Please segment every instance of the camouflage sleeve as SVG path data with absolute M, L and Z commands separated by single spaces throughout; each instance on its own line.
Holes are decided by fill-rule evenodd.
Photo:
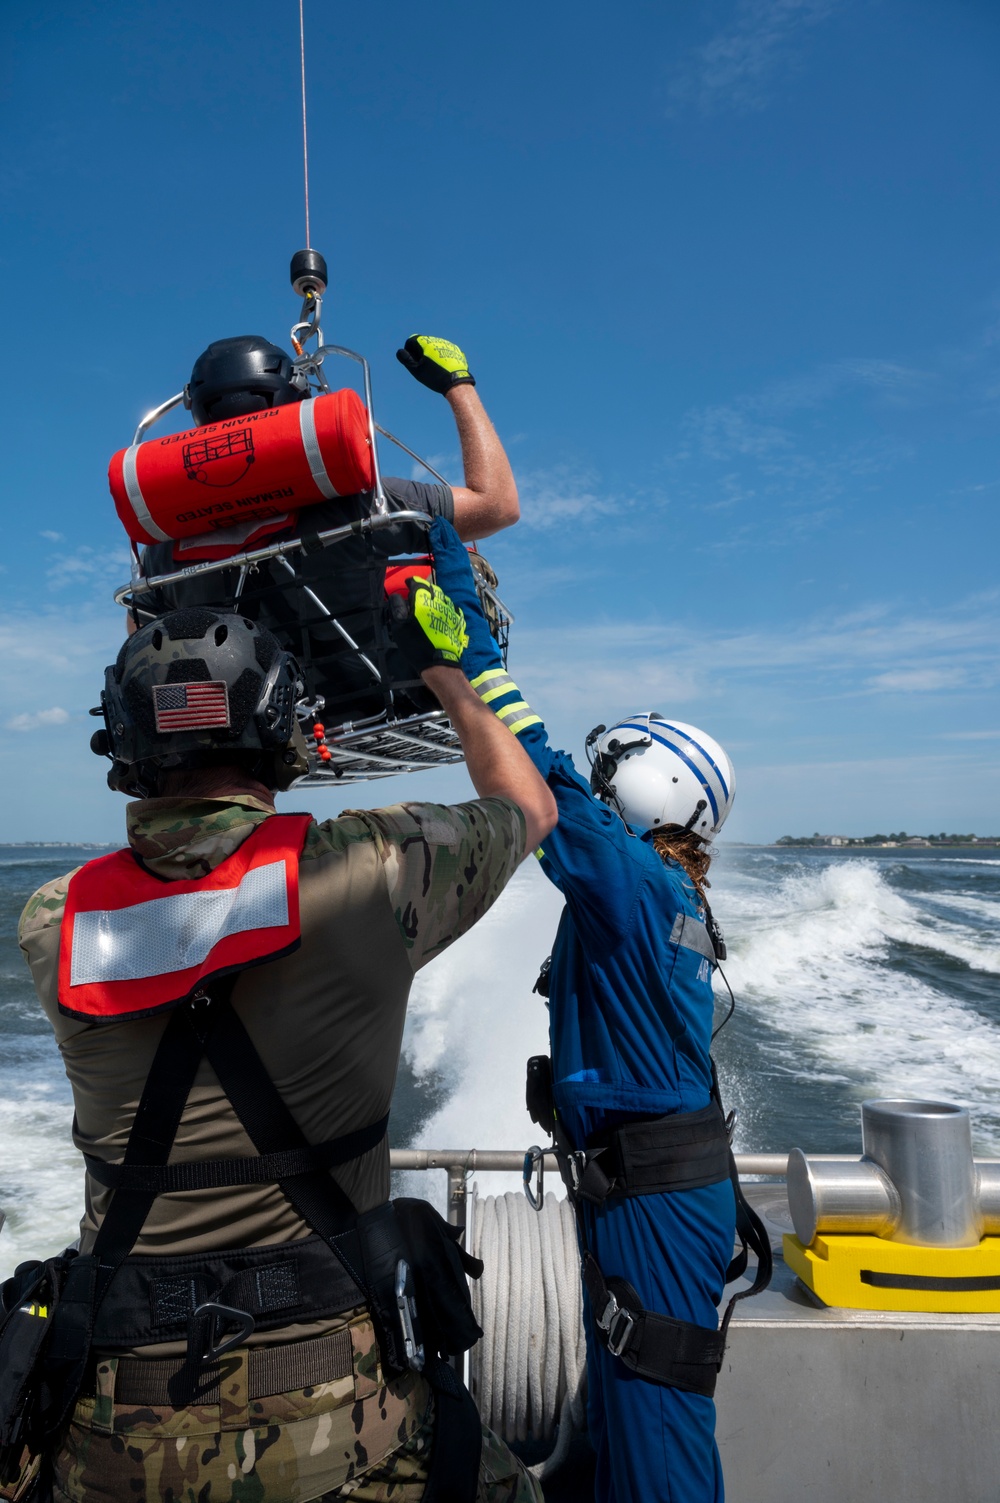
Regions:
M 368 828 L 382 862 L 395 917 L 414 972 L 422 967 L 478 921 L 495 902 L 525 854 L 526 829 L 520 808 L 505 798 L 490 798 L 453 806 L 410 803 L 372 811 L 347 811 Z
M 70 879 L 80 867 L 46 884 L 32 895 L 21 914 L 18 930 L 18 944 L 26 953 L 32 937 L 52 926 L 58 927 L 61 923 Z

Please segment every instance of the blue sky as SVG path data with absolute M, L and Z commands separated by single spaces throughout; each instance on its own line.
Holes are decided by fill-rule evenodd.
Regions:
M 352 7 L 307 0 L 313 240 L 331 262 L 326 334 L 370 355 L 378 416 L 459 479 L 448 409 L 396 365 L 394 349 L 415 328 L 461 342 L 520 478 L 523 522 L 487 547 L 516 616 L 510 665 L 559 740 L 577 752 L 588 727 L 648 705 L 705 726 L 732 751 L 741 787 L 727 834 L 767 841 L 787 831 L 1000 830 L 997 577 L 1000 377 L 1000 9 L 982 0 L 716 0 L 684 5 L 383 3 Z M 287 258 L 303 241 L 295 1 L 82 3 L 21 7 L 7 17 L 3 69 L 0 260 L 8 316 L 4 363 L 6 545 L 0 557 L 0 839 L 116 839 L 123 809 L 87 748 L 102 671 L 123 634 L 109 591 L 126 576 L 124 544 L 106 489 L 106 464 L 144 410 L 181 386 L 197 353 L 214 337 L 257 331 L 283 343 L 298 309 L 287 284 Z M 317 814 L 390 797 L 464 797 L 468 783 L 457 773 L 311 797 Z

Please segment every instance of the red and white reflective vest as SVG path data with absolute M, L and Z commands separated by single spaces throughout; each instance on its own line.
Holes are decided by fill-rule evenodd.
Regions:
M 298 865 L 311 815 L 273 815 L 260 823 L 233 854 L 206 876 L 193 880 L 164 880 L 145 869 L 129 848 L 89 862 L 70 879 L 60 938 L 58 997 L 62 1013 L 95 1021 L 117 1021 L 157 1012 L 189 998 L 210 978 L 269 960 L 296 949 L 300 941 Z

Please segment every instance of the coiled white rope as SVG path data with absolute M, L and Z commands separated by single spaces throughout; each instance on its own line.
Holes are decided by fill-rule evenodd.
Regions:
M 468 1250 L 484 1261 L 484 1277 L 472 1284 L 473 1308 L 485 1334 L 470 1354 L 469 1382 L 484 1422 L 507 1441 L 548 1440 L 559 1430 L 556 1447 L 546 1461 L 531 1469 L 540 1477 L 554 1470 L 565 1456 L 572 1432 L 584 1428 L 586 1364 L 579 1255 L 574 1214 L 568 1202 L 547 1194 L 541 1212 L 535 1213 L 521 1193 L 479 1197 L 474 1187 L 469 1201 Z

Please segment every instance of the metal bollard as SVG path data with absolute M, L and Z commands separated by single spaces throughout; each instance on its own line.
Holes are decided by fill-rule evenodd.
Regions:
M 1000 1234 L 1000 1161 L 974 1161 L 969 1113 L 959 1106 L 929 1101 L 875 1100 L 862 1103 L 863 1159 L 811 1159 L 797 1148 L 789 1154 L 787 1182 L 789 1207 L 797 1238 L 808 1247 L 819 1233 L 867 1234 L 902 1243 L 930 1247 L 976 1247 L 984 1234 Z
M 901 1218 L 900 1198 L 891 1180 L 876 1164 L 865 1161 L 843 1160 L 837 1161 L 811 1160 L 798 1148 L 789 1153 L 787 1176 L 787 1198 L 795 1233 L 805 1246 L 809 1246 L 818 1233 L 864 1233 L 890 1238 Z
M 969 1111 L 954 1105 L 925 1101 L 881 1100 L 862 1103 L 863 1155 L 884 1171 L 897 1190 L 902 1212 L 891 1236 L 896 1241 L 922 1246 L 957 1247 L 977 1245 L 981 1239 L 983 1223 L 978 1204 L 976 1169 L 973 1158 Z
M 979 1208 L 983 1223 L 983 1235 L 1000 1235 L 1000 1161 L 976 1161 Z

